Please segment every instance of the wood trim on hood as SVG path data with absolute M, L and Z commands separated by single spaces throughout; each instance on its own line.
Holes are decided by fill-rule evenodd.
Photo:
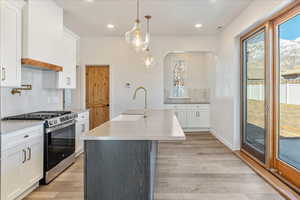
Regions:
M 36 60 L 28 58 L 22 58 L 21 61 L 22 64 L 25 65 L 30 65 L 30 66 L 46 70 L 50 70 L 58 72 L 63 71 L 63 67 L 57 65 L 51 64 Z

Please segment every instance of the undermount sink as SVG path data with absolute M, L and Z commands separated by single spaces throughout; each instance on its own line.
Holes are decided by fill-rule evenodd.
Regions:
M 136 121 L 143 118 L 145 116 L 143 115 L 130 115 L 122 114 L 117 117 L 111 120 L 112 121 Z

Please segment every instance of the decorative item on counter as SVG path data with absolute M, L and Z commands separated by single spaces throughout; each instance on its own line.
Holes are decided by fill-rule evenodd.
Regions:
M 185 74 L 186 70 L 185 61 L 183 60 L 178 60 L 175 65 L 174 67 L 173 74 L 173 97 L 187 97 L 185 93 Z

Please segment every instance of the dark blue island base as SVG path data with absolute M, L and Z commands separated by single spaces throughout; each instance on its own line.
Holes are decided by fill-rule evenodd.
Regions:
M 111 140 L 85 140 L 85 147 L 84 196 L 85 200 L 154 200 L 154 191 L 156 162 L 156 158 L 158 145 L 158 141 L 151 141 Z

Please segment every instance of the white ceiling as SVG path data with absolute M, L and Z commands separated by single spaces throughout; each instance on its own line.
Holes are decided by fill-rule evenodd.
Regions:
M 141 16 L 149 14 L 153 16 L 151 23 L 151 33 L 154 35 L 167 35 L 190 36 L 216 34 L 218 30 L 217 26 L 226 26 L 246 8 L 252 0 L 141 0 Z M 91 37 L 104 36 L 121 36 L 131 28 L 136 17 L 136 0 L 96 0 L 92 3 L 89 3 L 84 0 L 56 0 L 58 4 L 65 9 L 65 25 L 81 36 Z M 113 30 L 110 30 L 105 27 L 109 23 L 113 24 L 117 27 Z M 201 23 L 204 27 L 197 29 L 193 26 L 197 23 Z M 145 25 L 145 19 L 141 20 Z

